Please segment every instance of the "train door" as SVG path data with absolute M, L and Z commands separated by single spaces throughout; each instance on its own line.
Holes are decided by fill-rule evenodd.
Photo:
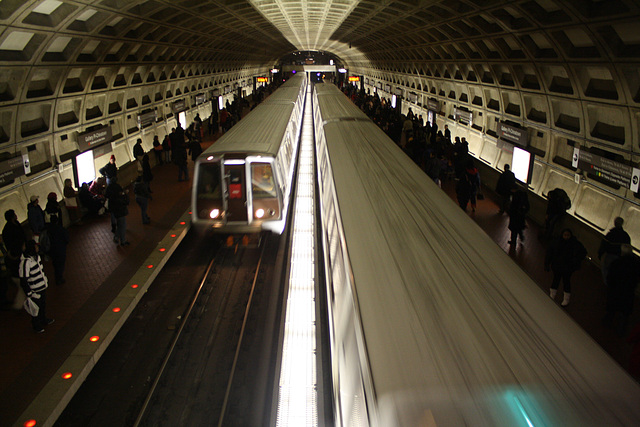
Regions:
M 246 175 L 244 161 L 240 164 L 235 160 L 230 162 L 225 162 L 225 174 L 227 182 L 227 222 L 248 222 L 247 206 Z

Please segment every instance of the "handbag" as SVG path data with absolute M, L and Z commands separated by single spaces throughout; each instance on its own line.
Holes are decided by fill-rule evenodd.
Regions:
M 35 299 L 35 295 L 38 295 L 37 298 L 39 298 L 38 294 L 31 294 L 33 295 L 25 299 L 23 306 L 27 313 L 33 317 L 37 317 L 39 313 L 39 307 L 33 300 L 34 297 Z

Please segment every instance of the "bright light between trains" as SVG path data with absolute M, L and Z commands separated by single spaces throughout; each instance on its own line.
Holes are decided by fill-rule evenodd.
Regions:
M 210 213 L 210 218 L 214 219 L 218 217 L 220 213 L 220 210 L 218 209 L 212 209 Z
M 314 195 L 313 132 L 310 93 L 307 91 L 307 97 L 301 141 L 299 163 L 292 229 L 292 238 L 288 296 L 286 304 L 285 328 L 279 384 L 279 390 L 277 416 L 277 427 L 294 426 L 318 426 L 317 397 L 316 363 L 315 270 Z
M 255 217 L 258 218 L 263 218 L 265 213 L 264 209 L 257 209 L 255 212 Z

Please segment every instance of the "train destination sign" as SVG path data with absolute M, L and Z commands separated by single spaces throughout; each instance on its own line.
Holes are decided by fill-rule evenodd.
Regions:
M 505 123 L 499 122 L 497 132 L 499 138 L 512 143 L 519 146 L 526 148 L 528 143 L 528 134 L 527 129 L 521 128 L 516 127 Z
M 107 126 L 100 129 L 87 132 L 82 134 L 78 134 L 77 140 L 79 152 L 83 152 L 96 147 L 107 142 L 110 142 L 112 138 L 111 126 Z
M 439 101 L 438 101 L 434 99 L 427 99 L 427 107 L 428 109 L 439 113 L 440 109 Z
M 360 80 L 360 76 L 349 76 L 348 79 L 349 82 L 359 82 Z
M 640 180 L 640 169 L 611 160 L 604 157 L 578 148 L 574 148 L 572 166 L 583 170 L 604 180 L 630 189 L 638 193 Z
M 257 77 L 257 82 L 264 83 L 268 82 L 268 78 L 266 77 Z

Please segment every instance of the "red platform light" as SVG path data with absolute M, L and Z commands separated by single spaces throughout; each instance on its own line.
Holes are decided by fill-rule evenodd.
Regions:
M 171 237 L 174 238 L 176 237 L 176 234 L 172 234 Z
M 96 342 L 100 339 L 99 336 L 93 336 L 88 339 L 92 342 Z
M 192 212 L 190 210 L 189 215 L 192 215 Z
M 34 427 L 36 424 L 36 420 L 33 420 L 33 419 L 25 422 L 24 425 L 26 427 Z
M 120 307 L 115 307 L 111 310 L 115 313 L 121 312 L 119 311 L 121 310 Z
M 183 221 L 179 223 L 181 224 L 179 225 L 184 225 L 187 223 Z
M 150 269 L 154 267 L 153 265 L 148 265 L 147 268 Z
M 72 378 L 73 374 L 71 372 L 67 372 L 62 375 L 63 380 L 64 379 L 68 379 Z
M 133 284 L 131 287 L 135 289 L 136 288 L 138 288 L 138 285 L 137 284 Z
M 166 250 L 166 248 L 160 248 L 159 251 L 161 252 L 165 252 Z

